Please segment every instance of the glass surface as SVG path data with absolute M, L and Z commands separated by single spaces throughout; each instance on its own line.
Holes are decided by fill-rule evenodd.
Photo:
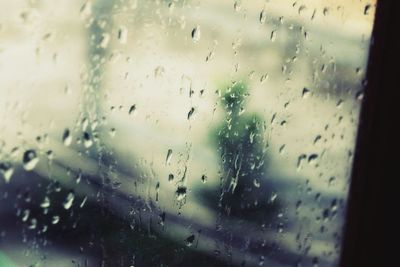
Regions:
M 0 266 L 337 266 L 356 133 L 375 5 L 375 1 L 345 0 L 334 1 L 190 0 L 0 0 Z

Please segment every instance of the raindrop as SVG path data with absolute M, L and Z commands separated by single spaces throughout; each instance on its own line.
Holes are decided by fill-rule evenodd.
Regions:
M 304 160 L 308 157 L 304 154 L 302 154 L 298 157 L 297 164 L 297 170 L 299 170 L 301 168 L 303 160 Z
M 87 1 L 87 2 L 83 4 L 80 10 L 80 15 L 82 19 L 86 18 L 90 16 L 92 11 L 92 5 L 90 1 Z
M 257 188 L 259 188 L 261 184 L 260 185 L 260 180 L 257 178 L 256 177 L 253 181 L 254 186 Z
M 317 135 L 314 140 L 313 143 L 315 145 L 317 145 L 320 141 L 322 137 L 321 135 Z
M 189 111 L 187 117 L 188 120 L 192 119 L 191 118 L 195 113 L 195 109 L 193 106 Z
M 45 208 L 49 208 L 50 206 L 50 201 L 49 197 L 46 196 L 43 201 L 40 205 L 40 207 Z
M 312 14 L 311 19 L 312 20 L 314 20 L 317 10 L 315 8 Z
M 56 215 L 52 217 L 52 219 L 51 223 L 53 224 L 57 224 L 59 222 L 60 218 L 60 217 Z
M 118 39 L 121 44 L 125 44 L 127 42 L 128 28 L 127 30 L 126 26 L 121 25 L 118 30 Z
M 207 176 L 203 174 L 201 178 L 201 181 L 204 183 L 206 183 L 208 179 L 208 177 Z
M 168 149 L 166 158 L 165 163 L 167 165 L 170 163 L 173 151 L 171 150 L 173 149 Z M 172 176 L 173 178 L 173 175 Z
M 279 149 L 279 153 L 282 154 L 284 153 L 285 149 L 285 144 L 283 144 Z
M 22 214 L 22 216 L 21 220 L 24 222 L 26 222 L 28 219 L 30 215 L 30 210 L 26 209 L 25 209 Z
M 283 223 L 278 223 L 277 228 L 277 232 L 279 233 L 283 233 L 284 226 Z
M 276 200 L 278 196 L 276 192 L 273 192 L 271 195 L 270 199 L 270 203 L 276 202 L 274 201 Z
M 23 155 L 23 165 L 24 169 L 28 171 L 33 170 L 39 161 L 39 159 L 36 151 L 32 149 L 25 151 L 25 153 Z
M 195 29 L 194 27 L 191 33 L 191 36 L 194 43 L 198 42 L 200 39 L 201 35 L 200 26 L 196 26 Z
M 311 91 L 307 88 L 303 88 L 302 95 L 303 98 L 307 98 L 311 95 Z
M 329 8 L 327 7 L 326 6 L 323 10 L 323 14 L 324 16 L 328 16 L 329 14 Z
M 85 148 L 88 148 L 92 146 L 93 144 L 93 142 L 89 133 L 88 132 L 84 132 L 83 135 L 83 140 Z
M 263 74 L 260 78 L 260 82 L 263 83 L 264 81 L 268 79 L 269 75 L 270 74 L 267 73 Z
M 302 13 L 308 8 L 304 5 L 301 5 L 298 10 L 298 14 L 301 15 L 301 13 Z
M 72 140 L 72 136 L 69 129 L 67 127 L 64 131 L 62 138 L 63 142 L 65 146 L 69 146 L 71 144 Z
M 8 183 L 9 182 L 14 171 L 11 164 L 7 162 L 0 162 L 0 173 L 3 177 L 6 183 Z
M 261 266 L 263 266 L 265 261 L 265 257 L 262 255 L 261 254 L 258 265 Z
M 371 5 L 369 4 L 367 4 L 364 9 L 364 15 L 368 15 L 371 8 Z
M 318 267 L 319 265 L 319 261 L 317 257 L 314 257 L 312 261 L 313 267 Z
M 75 196 L 73 192 L 69 192 L 64 202 L 63 201 L 63 206 L 66 210 L 70 209 L 72 205 L 75 198 Z
M 274 31 L 271 31 L 270 39 L 273 43 L 276 39 L 276 30 L 272 30 Z
M 118 131 L 114 129 L 116 128 L 111 128 L 110 131 L 110 136 L 111 138 L 115 137 L 115 133 Z
M 302 202 L 303 201 L 299 200 L 297 201 L 295 206 L 296 210 L 299 210 L 302 204 Z
M 159 66 L 155 68 L 154 73 L 154 77 L 156 78 L 158 78 L 162 77 L 165 71 L 165 68 L 161 66 Z
M 336 105 L 337 108 L 341 108 L 341 107 L 343 104 L 343 100 L 341 99 L 339 99 Z
M 133 105 L 129 108 L 128 114 L 131 115 L 135 115 L 136 113 L 136 105 L 135 104 Z
M 309 155 L 308 159 L 308 163 L 311 165 L 314 165 L 316 162 L 318 158 L 318 155 L 316 154 L 313 154 Z
M 35 229 L 36 229 L 37 225 L 37 219 L 33 218 L 30 220 L 30 223 L 28 227 L 28 228 L 32 230 Z
M 186 197 L 187 191 L 187 187 L 183 186 L 178 186 L 177 190 L 176 191 L 176 197 L 178 201 L 181 201 L 185 199 Z
M 89 122 L 88 118 L 83 118 L 81 122 L 82 126 L 82 130 L 85 131 L 87 128 L 89 124 Z
M 239 1 L 235 1 L 234 4 L 234 9 L 236 12 L 240 11 L 241 7 L 241 2 Z
M 174 175 L 173 174 L 169 174 L 168 177 L 168 181 L 170 182 L 174 180 Z
M 191 234 L 193 235 L 191 235 L 188 237 L 187 237 L 185 241 L 186 241 L 186 246 L 190 247 L 192 246 L 195 239 L 195 235 Z
M 263 24 L 265 23 L 266 19 L 267 15 L 266 17 L 266 12 L 264 8 L 260 13 L 259 18 L 260 23 Z
M 48 159 L 49 160 L 53 160 L 54 158 L 54 152 L 52 150 L 48 150 L 46 153 L 46 155 Z
M 356 95 L 356 99 L 361 101 L 362 99 L 363 101 L 364 96 L 364 92 L 361 90 L 357 92 Z
M 100 43 L 99 46 L 104 49 L 107 48 L 110 41 L 110 35 L 107 33 L 103 33 L 101 37 Z
M 80 205 L 78 206 L 81 208 L 83 208 L 86 203 L 87 199 L 87 196 L 85 196 L 82 201 Z
M 166 214 L 165 212 L 161 212 L 163 213 L 159 214 L 159 217 L 160 221 L 159 222 L 161 226 L 163 226 L 165 222 Z
M 206 57 L 206 62 L 210 61 L 214 56 L 214 52 L 212 51 L 210 51 L 208 55 Z

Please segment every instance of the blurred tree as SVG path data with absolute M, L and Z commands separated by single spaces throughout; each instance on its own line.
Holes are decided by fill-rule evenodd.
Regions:
M 243 82 L 237 82 L 222 91 L 221 103 L 226 111 L 224 123 L 218 128 L 218 132 L 216 136 L 219 152 L 221 156 L 224 175 L 222 187 L 221 202 L 224 209 L 237 215 L 242 211 L 257 208 L 260 196 L 260 184 L 263 179 L 263 170 L 265 161 L 263 149 L 265 147 L 263 138 L 262 121 L 260 117 L 256 114 L 246 114 L 245 107 L 246 97 L 248 96 L 247 85 Z

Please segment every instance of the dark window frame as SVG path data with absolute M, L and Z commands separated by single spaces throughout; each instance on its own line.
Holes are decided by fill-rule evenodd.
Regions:
M 392 209 L 388 206 L 395 204 L 395 192 L 391 193 L 389 189 L 396 189 L 395 181 L 399 177 L 396 173 L 395 166 L 400 163 L 397 149 L 398 145 L 399 131 L 396 125 L 398 121 L 395 108 L 398 104 L 400 85 L 400 0 L 378 0 L 371 42 L 364 92 L 364 97 L 362 105 L 351 180 L 347 213 L 340 263 L 340 267 L 396 266 L 396 243 L 394 237 L 396 230 L 396 208 Z

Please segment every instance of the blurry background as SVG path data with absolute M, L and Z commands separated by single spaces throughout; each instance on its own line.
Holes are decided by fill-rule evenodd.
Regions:
M 340 250 L 341 232 L 363 85 L 375 4 L 373 0 L 329 1 L 137 0 L 0 0 L 0 266 L 170 266 L 336 266 Z

